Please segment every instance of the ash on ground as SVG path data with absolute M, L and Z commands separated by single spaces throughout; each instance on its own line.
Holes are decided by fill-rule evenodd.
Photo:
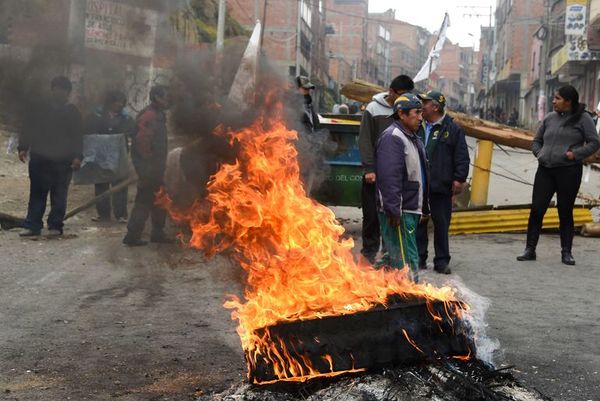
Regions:
M 550 399 L 537 391 L 528 389 L 521 385 L 510 372 L 510 368 L 493 369 L 478 360 L 465 363 L 435 363 L 425 366 L 388 369 L 376 373 L 362 374 L 335 379 L 316 379 L 300 384 L 281 383 L 265 386 L 257 386 L 244 383 L 235 384 L 228 390 L 222 393 L 202 396 L 197 401 L 346 401 L 550 401 Z

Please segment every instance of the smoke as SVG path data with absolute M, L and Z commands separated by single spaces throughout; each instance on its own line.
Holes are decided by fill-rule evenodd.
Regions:
M 68 2 L 47 2 L 39 0 L 5 0 L 0 5 L 2 12 L 1 23 L 9 14 L 14 27 L 10 36 L 12 44 L 0 52 L 0 121 L 18 130 L 29 117 L 33 105 L 47 97 L 51 79 L 58 75 L 66 75 L 74 82 L 74 90 L 71 99 L 84 115 L 90 113 L 101 101 L 106 91 L 118 89 L 126 92 L 130 112 L 138 112 L 148 101 L 147 96 L 150 86 L 156 83 L 170 84 L 173 102 L 169 119 L 170 128 L 184 148 L 181 153 L 181 164 L 184 175 L 193 183 L 195 196 L 202 197 L 209 178 L 221 164 L 235 160 L 236 150 L 223 137 L 213 134 L 218 125 L 235 130 L 248 125 L 260 116 L 272 117 L 276 102 L 283 102 L 285 124 L 299 132 L 297 146 L 303 179 L 308 187 L 316 188 L 326 175 L 323 151 L 330 149 L 327 132 L 308 133 L 301 121 L 303 110 L 302 98 L 287 77 L 279 75 L 264 57 L 259 61 L 255 100 L 249 99 L 250 107 L 243 111 L 239 107 L 228 102 L 227 97 L 248 40 L 244 37 L 229 39 L 221 60 L 217 64 L 212 45 L 191 52 L 172 31 L 170 17 L 188 5 L 187 1 L 154 0 L 150 1 L 130 0 L 122 3 L 127 6 L 153 10 L 159 13 L 156 42 L 161 57 L 176 61 L 174 67 L 168 71 L 118 52 L 86 48 L 84 42 L 87 10 L 80 6 L 69 9 Z M 148 33 L 147 27 L 140 23 L 140 13 L 131 11 L 123 16 L 131 27 L 127 39 L 131 43 L 141 42 Z
M 194 198 L 203 198 L 209 177 L 224 163 L 233 163 L 238 149 L 223 137 L 214 134 L 218 126 L 235 130 L 248 126 L 257 119 L 263 117 L 266 122 L 271 118 L 283 118 L 289 128 L 296 130 L 299 134 L 296 146 L 303 179 L 307 187 L 317 188 L 324 179 L 327 171 L 323 162 L 325 151 L 332 148 L 327 131 L 309 132 L 302 123 L 303 107 L 303 98 L 287 78 L 279 75 L 264 57 L 259 60 L 258 71 L 253 99 L 247 99 L 248 104 L 243 108 L 229 101 L 228 95 L 248 41 L 244 37 L 227 44 L 220 61 L 212 49 L 202 49 L 191 53 L 180 59 L 174 69 L 171 86 L 171 92 L 173 104 L 170 115 L 170 127 L 175 134 L 183 138 L 184 144 L 181 154 L 180 163 L 188 185 L 193 185 Z M 178 207 L 183 208 L 191 204 L 189 187 L 177 192 L 174 201 Z M 283 116 L 278 116 L 275 112 L 283 107 Z
M 68 57 L 68 51 L 65 47 L 41 46 L 32 49 L 29 59 L 25 60 L 6 55 L 0 58 L 0 119 L 7 125 L 20 128 L 27 117 L 34 104 L 48 96 L 52 77 L 62 74 L 61 61 Z
M 435 284 L 453 287 L 456 292 L 458 298 L 467 303 L 470 307 L 469 312 L 464 315 L 464 319 L 468 322 L 473 332 L 473 338 L 476 349 L 476 357 L 480 360 L 494 367 L 494 360 L 498 357 L 501 351 L 499 340 L 491 337 L 487 335 L 488 325 L 486 318 L 486 314 L 491 304 L 489 299 L 480 295 L 468 288 L 460 278 L 456 277 L 440 283 Z

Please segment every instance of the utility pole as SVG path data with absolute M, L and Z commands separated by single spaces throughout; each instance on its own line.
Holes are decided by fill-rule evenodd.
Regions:
M 486 118 L 489 108 L 490 75 L 492 66 L 492 54 L 493 44 L 492 25 L 493 9 L 491 5 L 489 6 L 458 6 L 458 8 L 468 9 L 472 12 L 464 13 L 463 17 L 479 18 L 484 17 L 488 17 L 488 29 L 486 37 L 487 50 L 485 57 L 485 107 L 484 118 Z M 488 10 L 488 12 L 478 11 L 484 9 Z
M 547 99 L 546 90 L 546 77 L 548 66 L 547 60 L 548 61 L 550 42 L 550 34 L 551 4 L 551 0 L 544 0 L 544 19 L 543 19 L 541 31 L 539 31 L 538 38 L 542 40 L 542 43 L 540 53 L 539 87 L 538 108 L 538 121 L 542 120 L 546 112 Z
M 296 54 L 295 77 L 301 75 L 300 70 L 301 43 L 302 15 L 301 17 L 302 7 L 302 1 L 297 1 L 297 21 Z
M 471 188 L 470 207 L 474 207 L 487 205 L 490 174 L 492 163 L 494 142 L 487 140 L 478 140 L 477 143 Z M 492 44 L 490 38 L 492 31 L 492 8 L 490 5 L 488 13 L 479 13 L 474 11 L 470 13 L 463 14 L 463 16 L 474 17 L 489 17 L 488 30 L 486 40 L 488 49 L 487 54 L 486 88 L 485 111 L 487 113 L 489 106 L 489 98 L 490 80 Z M 461 8 L 474 9 L 488 9 L 488 6 L 460 6 Z
M 268 4 L 268 0 L 264 0 L 264 4 L 262 16 L 262 28 L 260 36 L 260 45 L 259 45 L 262 51 L 263 37 L 264 39 L 264 33 L 266 29 L 267 9 Z
M 217 52 L 222 52 L 224 44 L 225 17 L 226 9 L 226 0 L 219 0 L 218 17 L 217 31 L 217 35 L 216 46 Z

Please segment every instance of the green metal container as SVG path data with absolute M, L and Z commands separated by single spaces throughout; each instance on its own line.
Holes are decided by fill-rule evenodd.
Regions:
M 360 160 L 358 141 L 360 122 L 360 116 L 340 115 L 342 116 L 321 116 L 321 126 L 329 130 L 331 140 L 337 144 L 336 150 L 326 156 L 326 162 L 328 169 L 326 180 L 313 194 L 316 200 L 324 204 L 335 206 L 351 206 L 356 207 L 361 205 L 361 191 L 363 175 L 363 170 Z

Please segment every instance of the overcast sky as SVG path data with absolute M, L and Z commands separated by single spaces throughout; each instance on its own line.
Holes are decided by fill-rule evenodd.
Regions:
M 496 0 L 416 0 L 412 1 L 402 0 L 369 0 L 369 12 L 383 12 L 390 8 L 396 10 L 396 19 L 402 20 L 412 24 L 422 26 L 433 32 L 439 30 L 446 10 L 450 15 L 450 25 L 447 36 L 453 43 L 458 43 L 462 46 L 478 46 L 480 30 L 480 25 L 489 26 L 489 6 L 495 7 Z M 484 14 L 485 16 L 478 16 L 468 17 L 463 14 Z M 478 8 L 464 8 L 460 6 L 475 6 Z

